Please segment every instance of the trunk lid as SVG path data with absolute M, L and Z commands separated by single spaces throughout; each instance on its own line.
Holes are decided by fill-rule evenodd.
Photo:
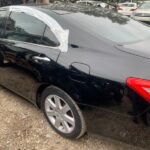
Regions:
M 135 55 L 150 59 L 150 38 L 148 39 L 134 43 L 126 44 L 122 45 L 118 45 L 116 46 L 119 50 L 127 52 Z

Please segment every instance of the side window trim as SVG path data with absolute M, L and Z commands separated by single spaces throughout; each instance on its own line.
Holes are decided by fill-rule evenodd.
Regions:
M 43 34 L 41 38 L 41 43 L 43 41 L 43 37 L 44 37 L 46 31 L 47 25 L 45 23 L 45 26 Z
M 6 42 L 14 44 L 15 43 L 20 43 L 29 45 L 34 46 L 38 46 L 48 48 L 54 49 L 58 50 L 58 47 L 53 47 L 40 44 L 31 43 L 22 41 L 13 40 L 2 38 L 0 38 L 0 41 Z M 19 46 L 18 45 L 18 47 L 19 47 Z
M 53 47 L 57 47 L 57 49 L 60 45 L 60 42 L 53 31 L 50 29 L 51 28 L 46 25 L 44 31 L 42 38 L 42 42 L 45 36 L 47 28 L 48 29 L 52 32 L 57 40 L 58 40 L 59 44 L 58 46 L 52 46 L 48 45 L 46 46 Z

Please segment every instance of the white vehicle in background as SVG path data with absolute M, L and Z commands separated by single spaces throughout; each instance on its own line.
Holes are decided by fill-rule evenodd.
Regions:
M 129 3 L 125 2 L 127 3 L 121 3 L 117 5 L 117 12 L 124 15 L 129 16 L 131 16 L 134 10 L 135 11 L 137 8 L 137 4 L 135 3 Z
M 90 0 L 80 0 L 76 2 L 77 4 L 84 5 L 93 5 L 94 1 Z
M 111 5 L 108 4 L 100 1 L 88 0 L 78 0 L 76 3 L 80 5 L 91 5 L 97 7 L 106 8 L 111 10 L 115 9 L 115 6 Z
M 105 8 L 109 5 L 108 4 L 103 2 L 97 1 L 96 0 L 93 4 L 93 6 L 102 7 L 100 8 Z
M 135 11 L 134 11 L 131 17 L 136 20 L 145 22 L 149 22 L 150 24 L 150 1 L 147 1 L 143 2 L 143 4 Z

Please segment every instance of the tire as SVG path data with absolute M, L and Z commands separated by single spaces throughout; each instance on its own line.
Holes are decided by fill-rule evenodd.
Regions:
M 146 119 L 144 119 L 147 126 L 150 127 L 150 110 L 145 113 L 145 117 L 144 118 Z
M 66 138 L 73 139 L 77 139 L 84 135 L 86 131 L 86 126 L 85 121 L 83 117 L 82 113 L 77 105 L 73 99 L 64 91 L 59 88 L 54 86 L 49 86 L 51 87 L 46 88 L 42 94 L 41 105 L 42 110 L 46 118 L 52 127 L 57 133 Z M 68 119 L 69 117 L 69 121 Z

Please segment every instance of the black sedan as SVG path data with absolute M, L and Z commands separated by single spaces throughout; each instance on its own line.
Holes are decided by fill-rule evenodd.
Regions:
M 111 112 L 116 111 L 133 117 L 134 123 L 141 119 L 139 118 L 144 118 L 146 124 L 150 125 L 150 37 L 150 27 L 128 18 L 109 11 L 98 8 L 74 8 L 66 5 L 62 7 L 36 6 L 12 6 L 0 8 L 0 84 L 5 87 L 13 91 L 31 102 L 40 108 L 43 112 L 48 121 L 54 130 L 61 135 L 67 138 L 78 138 L 85 134 L 87 130 L 86 125 L 86 121 L 82 110 L 86 110 L 86 106 L 93 108 L 104 108 L 110 110 Z M 126 96 L 130 98 L 122 98 Z

